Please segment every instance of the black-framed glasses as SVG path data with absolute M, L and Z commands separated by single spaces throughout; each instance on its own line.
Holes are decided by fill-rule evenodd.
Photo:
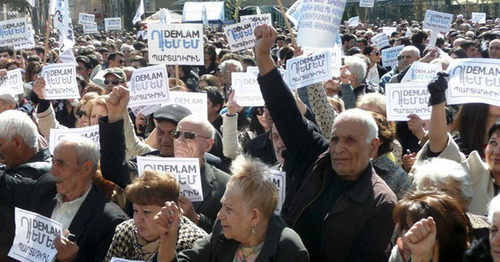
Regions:
M 104 84 L 107 85 L 111 83 L 111 84 L 116 85 L 121 84 L 119 83 L 124 83 L 124 81 L 122 80 L 116 79 L 116 78 L 112 80 L 111 81 L 107 79 L 104 80 Z
M 172 129 L 171 134 L 174 139 L 178 139 L 179 138 L 183 135 L 185 139 L 192 140 L 193 140 L 197 137 L 200 137 L 208 139 L 212 137 L 202 136 L 195 133 L 196 132 L 188 131 L 173 130 Z

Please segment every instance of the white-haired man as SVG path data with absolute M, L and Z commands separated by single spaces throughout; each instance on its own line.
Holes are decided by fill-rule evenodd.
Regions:
M 259 25 L 254 31 L 256 38 L 256 54 L 260 75 L 258 79 L 264 99 L 287 150 L 284 169 L 287 174 L 287 191 L 282 211 L 282 215 L 288 223 L 301 237 L 310 254 L 310 261 L 381 261 L 385 259 L 385 252 L 394 228 L 392 220 L 392 211 L 396 202 L 396 197 L 389 187 L 373 170 L 371 160 L 378 148 L 378 127 L 369 113 L 359 109 L 348 110 L 337 117 L 334 124 L 330 143 L 310 127 L 300 113 L 293 96 L 283 81 L 270 56 L 270 50 L 277 32 L 267 25 Z

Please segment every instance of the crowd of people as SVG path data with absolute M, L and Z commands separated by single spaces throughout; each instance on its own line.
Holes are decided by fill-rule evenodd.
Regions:
M 80 99 L 47 100 L 45 96 L 46 80 L 40 75 L 45 57 L 48 64 L 60 63 L 57 35 L 35 37 L 37 46 L 30 50 L 15 50 L 11 47 L 0 47 L 0 77 L 21 68 L 24 84 L 24 94 L 15 94 L 0 89 L 0 261 L 11 261 L 7 254 L 12 245 L 15 233 L 14 207 L 26 209 L 60 222 L 65 232 L 54 241 L 57 261 L 109 261 L 114 258 L 151 261 L 500 261 L 500 199 L 497 195 L 500 189 L 500 106 L 472 103 L 457 106 L 446 104 L 447 74 L 441 71 L 428 85 L 431 120 L 423 120 L 416 114 L 408 115 L 408 121 L 387 121 L 385 89 L 387 83 L 400 83 L 414 62 L 439 63 L 444 72 L 452 59 L 477 58 L 500 59 L 500 19 L 488 19 L 485 24 L 472 23 L 459 14 L 446 34 L 438 34 L 435 46 L 428 45 L 428 32 L 422 30 L 422 23 L 400 19 L 393 22 L 361 23 L 353 27 L 340 25 L 342 66 L 338 77 L 291 92 L 278 69 L 285 69 L 287 60 L 302 55 L 302 48 L 291 40 L 296 31 L 265 24 L 255 27 L 255 48 L 231 53 L 225 34 L 210 27 L 204 27 L 204 66 L 167 66 L 170 91 L 206 93 L 208 117 L 201 118 L 181 103 L 165 105 L 148 115 L 134 113 L 129 109 L 131 77 L 135 70 L 149 66 L 147 41 L 135 32 L 76 34 L 74 48 Z M 195 158 L 199 162 L 203 201 L 191 201 L 181 194 L 179 183 L 171 173 L 152 170 L 138 171 L 137 156 Z M 265 107 L 243 107 L 238 105 L 232 85 L 232 72 L 246 72 L 250 66 L 259 68 L 258 79 Z M 381 50 L 371 39 L 384 25 L 397 27 L 388 40 L 391 46 L 405 45 L 398 55 L 397 67 L 382 67 Z M 95 126 L 99 126 L 99 144 L 82 136 L 66 135 L 55 147 L 52 155 L 49 150 L 50 130 Z M 281 202 L 271 176 L 276 170 L 286 173 L 285 195 Z M 42 46 L 45 40 L 50 44 L 48 50 Z

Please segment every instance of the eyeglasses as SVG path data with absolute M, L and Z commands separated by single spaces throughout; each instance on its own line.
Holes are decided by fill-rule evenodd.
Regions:
M 81 118 L 81 117 L 86 116 L 86 112 L 84 111 L 78 111 L 77 115 Z
M 193 140 L 197 137 L 200 137 L 208 139 L 212 137 L 202 136 L 195 133 L 196 132 L 188 131 L 172 130 L 171 134 L 174 139 L 178 139 L 179 138 L 183 135 L 184 135 L 184 138 L 189 140 Z
M 104 80 L 104 84 L 107 85 L 111 83 L 111 84 L 116 85 L 121 84 L 119 83 L 124 83 L 124 81 L 122 80 L 116 79 L 116 78 L 112 80 L 111 81 L 107 79 Z
M 380 52 L 379 51 L 375 51 L 374 54 L 374 55 L 379 56 L 380 54 Z
M 264 110 L 265 111 L 263 107 L 258 108 L 256 110 L 256 114 L 260 116 L 264 114 Z

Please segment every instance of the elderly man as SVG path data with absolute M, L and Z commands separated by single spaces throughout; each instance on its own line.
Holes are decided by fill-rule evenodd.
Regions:
M 224 82 L 225 82 L 223 86 L 225 100 L 228 101 L 229 95 L 232 89 L 232 79 L 231 74 L 234 72 L 243 72 L 243 68 L 242 63 L 236 60 L 230 59 L 231 60 L 226 60 L 221 63 L 219 67 L 220 67 Z
M 411 46 L 408 46 L 404 47 L 398 55 L 398 63 L 397 67 L 396 67 L 387 73 L 383 75 L 379 83 L 379 85 L 383 87 L 385 90 L 385 84 L 390 81 L 392 77 L 398 74 L 403 71 L 406 67 L 408 67 L 414 62 L 419 60 L 420 58 L 420 53 L 418 49 L 414 46 L 409 45 Z
M 84 137 L 78 136 L 66 136 L 57 145 L 54 151 L 53 162 L 50 172 L 35 180 L 28 178 L 15 178 L 4 173 L 0 173 L 0 204 L 9 204 L 13 206 L 29 210 L 53 219 L 61 223 L 64 230 L 68 230 L 75 237 L 70 240 L 68 234 L 55 240 L 55 246 L 57 250 L 57 261 L 102 261 L 111 242 L 116 225 L 128 218 L 119 207 L 113 203 L 106 201 L 106 199 L 92 183 L 92 178 L 96 172 L 99 159 L 99 152 L 94 142 Z
M 35 124 L 25 113 L 15 110 L 7 110 L 0 114 L 0 158 L 2 159 L 3 165 L 0 169 L 4 170 L 6 174 L 16 178 L 25 177 L 31 178 L 35 180 L 50 170 L 51 164 L 51 155 L 47 148 L 40 148 L 38 144 L 38 132 Z M 0 243 L 0 257 L 6 257 L 12 243 L 14 236 L 14 210 L 11 206 L 0 204 Z
M 378 127 L 369 113 L 358 109 L 352 109 L 340 114 L 335 120 L 330 144 L 320 135 L 314 132 L 300 113 L 292 94 L 286 86 L 274 64 L 269 52 L 276 33 L 275 29 L 263 24 L 254 29 L 256 40 L 256 53 L 260 75 L 258 79 L 264 99 L 287 150 L 284 169 L 287 174 L 287 191 L 282 211 L 282 215 L 288 223 L 301 237 L 310 254 L 311 261 L 381 261 L 385 259 L 385 252 L 394 228 L 392 213 L 397 198 L 384 181 L 373 170 L 371 158 L 377 150 L 379 142 L 377 137 Z
M 0 113 L 10 109 L 16 109 L 18 104 L 18 100 L 16 95 L 6 90 L 1 90 L 0 93 Z
M 500 59 L 500 39 L 497 39 L 493 40 L 489 43 L 488 50 L 489 58 L 493 58 Z
M 211 164 L 217 164 L 217 157 L 207 153 L 213 147 L 215 130 L 208 120 L 203 121 L 190 118 L 182 120 L 192 114 L 187 108 L 176 105 L 167 105 L 156 111 L 154 115 L 157 131 L 156 136 L 159 149 L 146 155 L 158 155 L 162 157 L 183 157 L 198 158 L 200 163 L 204 201 L 191 204 L 187 199 L 181 198 L 180 203 L 185 215 L 207 232 L 211 232 L 217 213 L 220 208 L 220 200 L 225 190 L 225 185 L 229 179 L 229 175 Z M 123 136 L 123 116 L 126 110 L 129 99 L 129 91 L 123 87 L 115 87 L 107 101 L 108 109 L 108 117 L 100 119 L 100 138 L 102 155 L 101 170 L 104 177 L 114 182 L 121 187 L 125 187 L 131 182 L 131 175 L 136 173 L 136 164 L 132 161 L 124 162 L 125 154 L 125 142 Z

